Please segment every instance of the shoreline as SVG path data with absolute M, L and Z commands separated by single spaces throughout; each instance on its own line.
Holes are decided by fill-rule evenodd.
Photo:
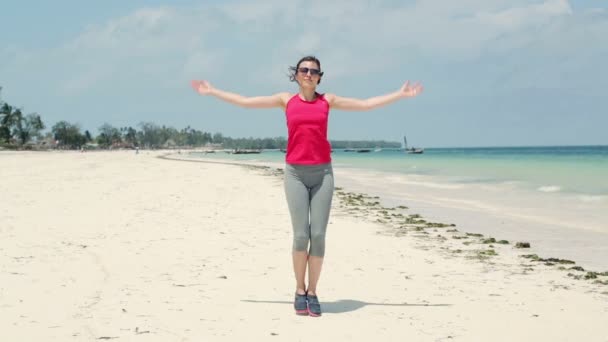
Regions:
M 406 203 L 420 214 L 438 221 L 454 223 L 468 231 L 505 239 L 530 242 L 538 255 L 558 255 L 562 258 L 575 260 L 586 268 L 603 271 L 608 270 L 608 233 L 586 225 L 592 222 L 599 224 L 605 219 L 605 214 L 597 215 L 593 211 L 574 208 L 564 202 L 553 199 L 539 204 L 544 200 L 542 194 L 522 194 L 519 190 L 500 187 L 490 190 L 479 190 L 474 185 L 461 189 L 434 189 L 419 185 L 403 177 L 381 176 L 377 174 L 346 170 L 341 175 L 343 184 L 357 191 L 379 196 L 383 199 L 383 203 L 390 206 Z M 385 179 L 390 186 L 377 182 L 377 179 Z M 497 201 L 497 197 L 506 197 L 509 201 Z
M 448 250 L 454 253 L 466 256 L 468 251 L 472 259 L 488 260 L 497 255 L 498 250 L 511 256 L 518 255 L 518 260 L 528 271 L 530 267 L 541 266 L 553 266 L 562 271 L 567 271 L 567 276 L 577 280 L 589 280 L 593 283 L 600 285 L 608 285 L 608 269 L 605 270 L 579 266 L 576 260 L 572 260 L 556 255 L 549 256 L 530 252 L 538 248 L 534 244 L 524 240 L 510 241 L 494 234 L 487 235 L 476 232 L 460 231 L 455 223 L 435 222 L 430 222 L 418 213 L 406 214 L 408 208 L 399 209 L 405 205 L 390 200 L 363 192 L 356 192 L 346 191 L 341 187 L 335 187 L 335 198 L 348 204 L 340 204 L 348 212 L 360 218 L 385 225 L 394 231 L 395 236 L 405 236 L 408 232 L 418 238 L 422 237 L 435 238 L 445 243 L 446 239 L 461 240 L 462 246 L 452 244 Z M 252 162 L 244 162 L 225 160 L 212 160 L 169 153 L 158 157 L 162 159 L 184 161 L 210 163 L 239 166 L 249 168 L 257 168 L 281 177 L 284 169 L 275 163 Z M 363 214 L 357 215 L 357 210 L 363 210 Z M 608 295 L 608 286 L 605 293 Z M 528 247 L 515 247 L 518 245 Z

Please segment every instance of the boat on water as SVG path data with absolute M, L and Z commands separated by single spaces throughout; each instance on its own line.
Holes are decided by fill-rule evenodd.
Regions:
M 257 150 L 241 149 L 235 149 L 230 152 L 232 154 L 257 154 L 261 153 L 261 150 Z
M 424 153 L 424 149 L 422 148 L 413 147 L 409 148 L 408 147 L 406 136 L 404 134 L 403 140 L 404 138 L 404 150 L 409 154 L 420 154 Z
M 370 149 L 363 148 L 355 149 L 351 148 L 347 148 L 342 151 L 344 152 L 350 152 L 363 153 L 367 153 L 373 151 Z

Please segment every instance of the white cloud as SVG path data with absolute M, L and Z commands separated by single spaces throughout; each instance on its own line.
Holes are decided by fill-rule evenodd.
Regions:
M 253 22 L 265 24 L 270 21 L 274 21 L 278 15 L 281 15 L 294 5 L 292 3 L 280 0 L 263 0 L 265 1 L 247 2 L 245 1 L 226 4 L 221 4 L 217 7 L 220 11 L 222 13 L 226 15 L 236 23 L 249 25 Z
M 528 28 L 528 27 L 546 24 L 550 20 L 559 16 L 572 14 L 572 10 L 567 0 L 550 0 L 543 3 L 530 5 L 523 7 L 517 7 L 495 12 L 484 12 L 476 14 L 475 21 L 481 25 L 495 29 L 497 33 L 507 32 L 511 32 Z
M 103 24 L 91 26 L 71 40 L 62 45 L 39 51 L 27 51 L 19 53 L 13 53 L 7 68 L 30 74 L 36 70 L 53 75 L 53 81 L 57 83 L 53 88 L 63 95 L 75 95 L 84 93 L 95 87 L 105 88 L 128 83 L 139 84 L 141 79 L 152 86 L 177 84 L 176 79 L 184 79 L 188 75 L 204 73 L 210 74 L 221 64 L 222 48 L 207 48 L 208 31 L 217 27 L 215 19 L 203 11 L 193 12 L 166 7 L 141 9 L 122 17 L 109 20 Z
M 232 66 L 250 73 L 253 79 L 276 85 L 283 84 L 286 68 L 304 54 L 319 54 L 328 78 L 334 82 L 353 73 L 367 75 L 429 60 L 439 63 L 457 63 L 475 61 L 485 54 L 507 55 L 516 51 L 532 55 L 562 53 L 572 45 L 582 49 L 596 48 L 584 42 L 584 33 L 591 25 L 598 35 L 607 34 L 605 11 L 596 10 L 593 15 L 600 18 L 593 21 L 568 20 L 575 15 L 567 0 L 526 1 L 522 0 L 466 0 L 455 2 L 440 0 L 421 0 L 407 3 L 358 0 L 339 0 L 328 2 L 318 0 L 298 1 L 267 0 L 255 2 L 236 2 L 216 6 L 144 8 L 91 27 L 64 44 L 46 51 L 21 51 L 9 66 L 22 72 L 47 68 L 49 74 L 56 73 L 57 88 L 70 95 L 113 83 L 138 83 L 142 78 L 157 86 L 176 86 L 189 77 L 217 77 L 233 72 Z M 247 58 L 255 68 L 239 66 Z

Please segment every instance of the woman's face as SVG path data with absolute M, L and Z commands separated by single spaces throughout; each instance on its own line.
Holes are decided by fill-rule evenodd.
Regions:
M 316 62 L 310 61 L 304 61 L 300 63 L 296 72 L 296 79 L 301 87 L 306 88 L 315 88 L 320 80 L 321 76 L 319 73 L 320 69 Z

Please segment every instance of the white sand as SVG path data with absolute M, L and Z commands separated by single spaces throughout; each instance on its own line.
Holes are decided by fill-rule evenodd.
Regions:
M 291 230 L 280 177 L 238 166 L 166 160 L 154 157 L 161 153 L 105 152 L 0 153 L 0 341 L 17 341 L 364 341 L 608 341 L 608 286 L 573 279 L 555 267 L 541 266 L 528 272 L 512 246 L 497 246 L 498 256 L 483 262 L 445 251 L 461 241 L 451 239 L 445 242 L 411 233 L 399 238 L 386 226 L 348 214 L 337 199 L 328 232 L 326 263 L 318 290 L 325 313 L 320 319 L 293 315 L 292 304 L 294 288 L 291 266 Z

